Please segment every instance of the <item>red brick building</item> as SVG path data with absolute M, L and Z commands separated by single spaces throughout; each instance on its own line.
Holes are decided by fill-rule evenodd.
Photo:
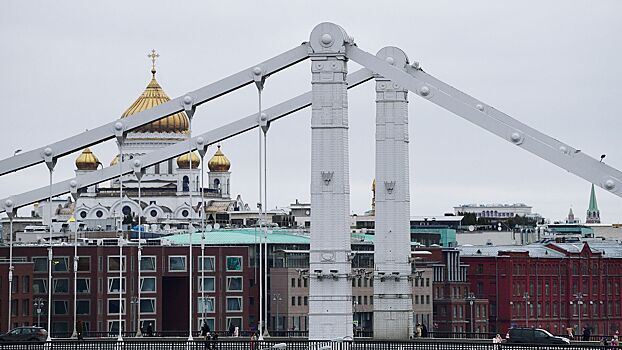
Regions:
M 460 248 L 462 261 L 467 264 L 470 288 L 478 297 L 490 300 L 490 314 L 489 321 L 491 331 L 504 332 L 512 326 L 524 326 L 544 328 L 555 334 L 565 334 L 568 327 L 575 328 L 575 335 L 585 326 L 591 327 L 593 334 L 612 334 L 622 328 L 622 317 L 621 313 L 622 295 L 620 288 L 622 281 L 622 245 L 615 242 L 596 241 L 587 243 L 552 243 L 521 246 L 468 246 Z
M 118 246 L 91 245 L 78 247 L 77 317 L 87 331 L 117 332 L 119 309 L 119 268 L 122 268 L 122 303 L 121 307 L 123 330 L 136 331 L 137 307 L 141 307 L 141 319 L 143 328 L 150 322 L 155 331 L 171 331 L 187 332 L 189 319 L 188 247 L 159 245 L 155 246 L 143 246 L 140 285 L 138 281 L 137 245 L 123 247 L 123 262 L 119 265 L 119 250 Z M 245 330 L 256 326 L 258 310 L 258 287 L 255 281 L 259 272 L 249 258 L 253 256 L 253 246 L 243 245 L 222 245 L 205 247 L 205 264 L 200 263 L 200 246 L 193 247 L 194 292 L 193 305 L 196 331 L 205 307 L 207 321 L 212 329 L 223 330 L 234 324 Z M 14 251 L 13 310 L 12 327 L 37 324 L 37 315 L 34 300 L 41 298 L 46 305 L 42 308 L 41 323 L 47 329 L 48 282 L 48 269 L 47 246 L 15 246 Z M 73 246 L 54 246 L 52 294 L 52 334 L 71 334 L 73 330 L 74 279 L 73 274 Z M 0 315 L 0 329 L 6 330 L 8 318 L 8 247 L 0 247 Z M 206 303 L 201 303 L 201 286 L 205 287 Z M 200 285 L 200 274 L 205 265 L 205 283 Z M 140 302 L 136 299 L 139 285 L 142 289 Z
M 433 316 L 434 324 L 431 330 L 435 336 L 442 336 L 447 333 L 488 333 L 488 311 L 489 307 L 487 298 L 473 296 L 467 278 L 468 266 L 461 261 L 460 251 L 454 248 L 434 248 L 430 247 L 417 249 L 415 263 L 415 268 L 431 267 L 433 271 Z

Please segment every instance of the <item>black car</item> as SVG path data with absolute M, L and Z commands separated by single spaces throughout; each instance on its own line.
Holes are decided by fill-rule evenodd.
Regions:
M 531 328 L 511 328 L 508 332 L 506 343 L 521 344 L 556 344 L 565 345 L 570 344 L 570 341 L 566 338 L 553 335 L 547 331 L 543 329 Z
M 5 342 L 35 341 L 46 341 L 48 333 L 44 328 L 31 326 L 32 327 L 21 327 L 15 328 L 11 330 L 7 333 L 0 335 L 0 341 Z

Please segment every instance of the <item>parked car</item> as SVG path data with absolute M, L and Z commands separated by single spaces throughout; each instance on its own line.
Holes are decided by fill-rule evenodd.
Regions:
M 44 328 L 40 327 L 31 326 L 29 327 L 19 327 L 15 328 L 4 334 L 0 335 L 0 341 L 5 342 L 33 341 L 46 341 L 48 333 Z
M 508 332 L 506 343 L 515 344 L 570 344 L 569 339 L 563 337 L 555 336 L 543 329 L 533 328 L 511 328 Z

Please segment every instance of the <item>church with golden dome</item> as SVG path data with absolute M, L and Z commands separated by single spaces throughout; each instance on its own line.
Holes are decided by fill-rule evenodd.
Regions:
M 118 218 L 130 215 L 136 217 L 142 211 L 143 223 L 148 224 L 151 231 L 170 232 L 187 226 L 189 220 L 200 221 L 203 214 L 208 224 L 226 223 L 226 213 L 233 211 L 246 211 L 250 209 L 239 195 L 234 199 L 231 198 L 230 187 L 231 163 L 219 146 L 207 164 L 209 170 L 204 188 L 205 203 L 201 204 L 201 159 L 197 152 L 187 153 L 147 168 L 140 182 L 141 194 L 140 208 L 138 202 L 138 193 L 139 181 L 134 174 L 123 175 L 121 182 L 117 177 L 109 182 L 109 186 L 96 185 L 88 187 L 80 193 L 75 206 L 75 217 L 84 223 L 86 229 L 113 230 Z M 108 166 L 117 166 L 120 157 L 125 161 L 190 138 L 190 121 L 185 112 L 181 111 L 129 132 L 121 148 L 121 155 L 117 154 L 110 162 Z M 159 56 L 153 51 L 149 56 L 152 60 L 151 79 L 146 88 L 127 110 L 121 114 L 121 118 L 130 118 L 135 114 L 171 100 L 156 79 L 155 58 Z M 104 166 L 91 149 L 85 148 L 75 161 L 76 169 L 76 176 L 81 176 Z M 119 197 L 119 188 L 122 184 L 123 190 L 123 201 Z

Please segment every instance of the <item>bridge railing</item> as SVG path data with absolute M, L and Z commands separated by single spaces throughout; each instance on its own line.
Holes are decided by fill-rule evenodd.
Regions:
M 549 350 L 618 350 L 617 347 L 596 345 L 587 343 L 573 343 L 569 345 L 562 345 L 496 344 L 479 340 L 463 341 L 441 341 L 421 340 L 399 341 L 365 340 L 343 341 L 315 341 L 299 339 L 292 339 L 257 341 L 251 341 L 247 339 L 230 339 L 214 341 L 205 341 L 201 340 L 189 341 L 182 339 L 153 339 L 134 339 L 121 342 L 112 339 L 66 340 L 54 340 L 50 342 L 9 343 L 5 342 L 0 342 L 0 350 L 251 350 L 274 349 L 303 350 L 540 350 L 544 349 Z

